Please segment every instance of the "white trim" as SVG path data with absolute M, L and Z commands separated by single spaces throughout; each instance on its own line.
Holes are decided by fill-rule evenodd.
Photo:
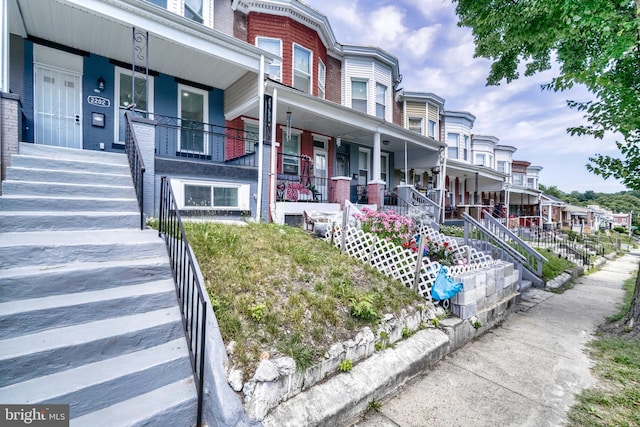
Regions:
M 371 149 L 363 147 L 358 147 L 358 161 L 357 165 L 358 169 L 358 174 L 359 176 L 360 166 L 360 159 L 359 157 L 360 153 L 365 153 L 367 156 L 367 181 L 368 183 L 371 179 L 372 170 L 371 163 Z
M 391 182 L 390 177 L 391 179 L 390 164 L 390 157 L 389 153 L 383 151 L 380 155 L 381 164 L 380 167 L 380 175 L 381 181 L 383 181 L 388 188 L 391 188 Z M 382 165 L 385 164 L 386 168 L 386 173 L 387 177 L 385 181 L 382 178 Z
M 256 35 L 255 38 L 255 47 L 259 47 L 258 43 L 259 39 L 270 40 L 274 40 L 278 41 L 280 46 L 278 55 L 282 58 L 283 56 L 283 40 L 279 38 L 273 37 L 264 36 Z M 273 66 L 278 65 L 280 68 L 280 75 L 275 78 L 270 74 L 268 74 L 269 77 L 275 80 L 282 82 L 283 68 L 283 60 L 274 60 L 268 65 Z M 264 48 L 259 48 L 264 50 Z
M 253 125 L 257 127 L 259 126 L 259 121 L 255 119 L 246 117 L 241 117 L 241 120 L 245 122 L 245 124 Z
M 114 100 L 113 104 L 114 112 L 114 143 L 119 144 L 124 144 L 124 141 L 119 141 L 119 134 L 120 104 L 119 106 L 120 98 L 120 74 L 125 74 L 130 77 L 131 75 L 131 70 L 120 67 L 114 67 Z M 147 109 L 147 114 L 152 115 L 154 111 L 154 77 L 149 74 L 148 78 Z M 144 74 L 136 71 L 136 77 L 144 78 Z
M 326 97 L 326 74 L 327 70 L 326 66 L 323 61 L 319 58 L 318 59 L 318 95 L 321 99 L 325 99 Z M 320 91 L 322 85 L 322 96 L 320 96 Z M 323 72 L 321 77 L 321 65 Z
M 184 179 L 176 179 L 174 178 L 170 180 L 172 188 L 175 194 L 179 209 L 190 210 L 200 210 L 204 209 L 211 210 L 250 210 L 250 185 L 231 182 L 219 181 L 196 180 Z M 185 193 L 184 189 L 186 185 L 199 186 L 209 186 L 213 192 L 213 188 L 238 188 L 238 206 L 208 206 L 203 207 L 185 206 L 185 201 L 184 199 Z M 211 194 L 211 203 L 213 204 L 213 193 Z
M 295 78 L 296 74 L 295 61 L 295 51 L 296 47 L 308 52 L 309 56 L 309 86 L 308 91 L 302 91 L 306 93 L 313 94 L 314 81 L 313 80 L 313 51 L 297 43 L 293 42 L 292 45 L 292 76 L 291 87 L 295 88 Z
M 324 135 L 313 133 L 312 132 L 312 136 L 314 140 L 320 140 L 328 143 L 331 139 L 332 137 Z
M 304 130 L 292 127 L 290 131 L 291 133 L 291 135 L 301 135 L 304 131 Z M 283 140 L 286 135 L 286 131 L 287 129 L 285 125 L 280 125 L 280 127 L 281 131 L 285 132 L 285 135 L 283 135 Z
M 202 123 L 209 123 L 209 100 L 208 98 L 209 94 L 207 91 L 184 84 L 178 84 L 178 90 L 177 94 L 178 100 L 178 116 L 181 124 L 182 120 L 182 93 L 183 91 L 195 94 L 203 95 L 203 116 Z M 182 144 L 181 131 L 178 134 L 178 142 L 177 151 L 181 152 L 199 154 L 208 155 L 209 153 L 208 136 L 206 132 L 203 132 L 203 151 L 198 151 L 182 150 Z

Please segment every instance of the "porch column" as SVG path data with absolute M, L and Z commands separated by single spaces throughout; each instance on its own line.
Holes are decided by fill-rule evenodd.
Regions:
M 386 182 L 381 180 L 381 138 L 379 132 L 375 132 L 374 137 L 372 179 L 367 185 L 368 203 L 371 204 L 375 204 L 378 208 L 384 205 L 384 187 Z
M 260 60 L 260 67 L 258 77 L 259 114 L 258 145 L 258 174 L 257 187 L 256 206 L 255 221 L 260 223 L 262 214 L 263 188 L 264 158 L 264 119 L 265 103 L 264 99 L 265 91 L 265 87 L 264 72 L 265 68 L 264 55 L 261 55 Z
M 445 200 L 447 165 L 446 158 L 444 148 L 440 148 L 439 153 L 439 159 L 441 166 L 441 179 L 439 179 L 440 195 L 439 205 L 440 207 L 440 218 L 439 220 L 440 224 L 444 224 L 445 220 Z
M 345 200 L 350 200 L 350 193 L 351 177 L 333 177 L 332 180 L 334 183 L 334 187 L 333 198 L 329 201 L 332 203 L 340 203 L 341 209 L 344 210 L 345 204 Z
M 4 92 L 9 93 L 9 36 L 8 13 L 8 1 L 0 1 L 0 93 Z

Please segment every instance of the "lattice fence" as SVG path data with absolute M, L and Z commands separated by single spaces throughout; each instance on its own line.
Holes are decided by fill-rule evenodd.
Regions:
M 417 292 L 427 300 L 431 300 L 430 290 L 441 267 L 441 264 L 426 257 L 419 258 L 418 253 L 377 237 L 376 235 L 364 232 L 352 224 L 347 226 L 344 232 L 340 224 L 332 223 L 329 227 L 324 237 L 328 241 L 332 241 L 336 247 L 341 248 L 343 243 L 343 233 L 347 232 L 344 238 L 344 250 L 350 256 L 370 265 L 387 276 L 398 280 L 406 286 L 413 289 L 416 284 L 415 279 L 418 261 L 422 263 L 417 284 Z M 457 240 L 442 234 L 427 226 L 422 226 L 419 231 L 420 236 L 425 236 L 431 241 L 443 246 L 446 241 L 450 250 L 450 259 L 454 265 L 447 267 L 450 276 L 457 276 L 466 272 L 481 269 L 496 263 L 490 256 L 464 245 L 459 245 Z

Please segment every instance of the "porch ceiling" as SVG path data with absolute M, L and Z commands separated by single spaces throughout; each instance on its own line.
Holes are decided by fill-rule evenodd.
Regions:
M 483 166 L 460 164 L 460 162 L 450 161 L 447 163 L 446 174 L 451 179 L 467 180 L 467 184 L 473 188 L 475 183 L 476 172 L 478 175 L 478 180 L 479 188 L 494 191 L 503 191 L 506 175 Z
M 287 111 L 291 112 L 291 128 L 303 130 L 334 138 L 340 137 L 344 142 L 352 142 L 371 147 L 373 146 L 374 136 L 377 131 L 381 134 L 381 150 L 395 152 L 404 152 L 406 140 L 408 148 L 418 157 L 422 152 L 426 159 L 430 157 L 446 144 L 430 138 L 425 137 L 373 116 L 359 112 L 336 103 L 324 100 L 269 80 L 266 93 L 273 94 L 273 89 L 277 90 L 276 122 L 283 126 L 286 122 Z M 241 113 L 251 117 L 259 117 L 257 97 L 255 101 Z
M 214 87 L 225 89 L 248 72 L 258 73 L 260 51 L 254 47 L 167 11 L 148 2 L 139 0 L 113 0 L 108 2 L 95 0 L 11 0 L 15 6 L 10 8 L 10 32 L 17 34 L 38 38 L 76 49 L 93 53 L 130 64 L 132 59 L 132 27 L 149 32 L 149 69 Z M 145 65 L 144 60 L 136 60 L 137 65 Z

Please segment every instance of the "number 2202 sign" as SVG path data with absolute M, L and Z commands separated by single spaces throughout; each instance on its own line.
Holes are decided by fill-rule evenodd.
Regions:
M 110 101 L 109 99 L 97 96 L 88 96 L 87 99 L 88 104 L 96 106 L 103 107 L 107 108 L 110 107 Z

